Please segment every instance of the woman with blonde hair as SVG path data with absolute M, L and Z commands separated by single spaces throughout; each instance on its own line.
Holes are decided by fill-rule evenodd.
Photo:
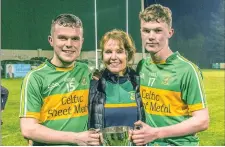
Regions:
M 114 29 L 114 30 L 107 32 L 102 38 L 100 42 L 101 53 L 103 62 L 106 68 L 103 70 L 102 75 L 98 80 L 92 80 L 89 93 L 89 118 L 88 127 L 91 128 L 100 129 L 113 126 L 128 126 L 133 127 L 134 123 L 139 120 L 145 121 L 144 113 L 139 91 L 139 78 L 136 73 L 131 67 L 134 60 L 134 56 L 136 49 L 133 41 L 131 37 L 125 32 L 121 30 Z

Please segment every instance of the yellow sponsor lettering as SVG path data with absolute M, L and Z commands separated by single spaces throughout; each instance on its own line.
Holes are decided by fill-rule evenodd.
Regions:
M 83 102 L 82 97 L 83 99 L 83 96 L 71 95 L 68 97 L 64 96 L 62 99 L 62 105 L 66 104 L 70 104 L 75 103 Z
M 88 115 L 88 96 L 89 90 L 78 90 L 64 94 L 60 94 L 52 95 L 48 97 L 45 98 L 44 101 L 41 111 L 40 118 L 41 122 L 44 122 L 48 120 L 53 120 L 66 119 L 70 118 L 83 116 Z
M 74 113 L 83 113 L 88 111 L 88 106 L 87 105 L 83 106 L 82 107 L 79 103 L 77 107 L 75 104 L 74 108 L 74 110 L 75 108 Z
M 141 92 L 142 98 L 145 99 L 149 99 L 159 101 L 160 97 L 159 95 L 154 93 L 154 90 L 153 92 L 151 91 L 146 91 L 146 89 L 143 89 Z
M 145 86 L 141 86 L 140 89 L 140 91 L 144 108 L 147 113 L 152 114 L 166 116 L 181 116 L 188 115 L 188 108 L 181 98 L 181 93 L 179 92 L 154 88 L 149 87 Z
M 54 109 L 50 109 L 48 112 L 49 116 L 48 114 L 48 117 L 53 117 L 65 115 L 71 114 L 71 107 L 70 107 L 66 109 L 59 109 L 61 110 Z
M 170 104 L 167 105 L 163 104 L 158 104 L 156 101 L 155 103 L 151 102 L 150 103 L 150 110 L 158 112 L 171 113 L 170 108 Z

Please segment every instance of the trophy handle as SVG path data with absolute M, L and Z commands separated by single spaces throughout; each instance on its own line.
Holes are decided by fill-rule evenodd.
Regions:
M 144 126 L 140 125 L 135 125 L 134 128 L 134 130 L 139 130 Z
M 134 130 L 139 130 L 144 127 L 141 125 L 135 125 L 134 128 Z M 132 146 L 137 146 L 133 143 L 132 141 Z M 147 146 L 147 144 L 146 144 L 142 146 Z

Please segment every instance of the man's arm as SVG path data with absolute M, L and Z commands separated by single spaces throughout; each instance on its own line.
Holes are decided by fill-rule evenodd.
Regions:
M 206 108 L 199 110 L 192 113 L 192 117 L 190 118 L 189 119 L 177 124 L 169 126 L 156 128 L 151 127 L 144 123 L 140 121 L 134 124 L 137 125 L 142 125 L 142 129 L 140 130 L 135 130 L 134 129 L 132 138 L 134 142 L 137 145 L 142 145 L 157 139 L 162 138 L 173 137 L 182 136 L 190 134 L 193 134 L 207 129 L 209 125 L 209 120 L 208 109 Z
M 48 128 L 38 123 L 38 121 L 34 118 L 21 118 L 20 121 L 21 130 L 22 134 L 25 138 L 33 140 L 39 142 L 57 144 L 70 144 L 87 145 L 99 145 L 99 134 L 98 134 L 93 131 L 87 131 L 78 133 L 70 132 L 59 131 Z
M 193 134 L 207 129 L 209 125 L 209 120 L 208 109 L 206 108 L 199 110 L 192 113 L 193 116 L 187 120 L 184 121 L 178 124 L 170 126 L 158 128 L 158 132 L 157 134 L 158 138 L 174 137 L 178 136 L 182 136 L 190 134 Z

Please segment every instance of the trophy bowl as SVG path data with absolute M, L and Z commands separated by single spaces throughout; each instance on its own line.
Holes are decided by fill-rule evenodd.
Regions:
M 103 146 L 131 146 L 131 142 L 129 138 L 129 130 L 131 130 L 131 127 L 127 126 L 111 126 L 113 127 L 108 127 L 101 130 L 101 139 Z

